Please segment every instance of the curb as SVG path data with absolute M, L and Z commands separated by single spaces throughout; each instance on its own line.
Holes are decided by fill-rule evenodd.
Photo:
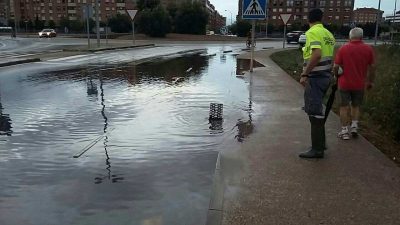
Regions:
M 28 63 L 37 62 L 41 61 L 40 58 L 30 58 L 32 59 L 27 59 L 15 61 L 8 62 L 4 63 L 0 63 L 0 67 L 3 67 L 15 65 Z
M 94 52 L 103 51 L 114 50 L 123 49 L 136 48 L 151 47 L 155 47 L 155 44 L 147 44 L 145 45 L 140 45 L 130 46 L 114 47 L 106 48 L 88 49 L 64 49 L 61 51 L 72 52 Z
M 218 225 L 222 224 L 223 214 L 223 210 L 224 188 L 221 170 L 221 153 L 219 153 L 217 159 L 215 171 L 214 173 L 213 184 L 208 212 L 207 211 L 206 225 Z

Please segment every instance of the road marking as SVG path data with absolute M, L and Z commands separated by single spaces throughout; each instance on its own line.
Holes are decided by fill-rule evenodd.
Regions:
M 64 61 L 72 59 L 82 58 L 90 55 L 76 55 L 74 56 L 73 56 L 61 58 L 49 60 L 47 60 L 51 62 Z M 78 61 L 80 61 L 79 59 Z

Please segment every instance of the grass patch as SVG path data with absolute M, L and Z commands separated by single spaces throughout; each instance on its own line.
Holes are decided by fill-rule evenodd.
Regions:
M 375 87 L 370 91 L 366 92 L 365 100 L 363 105 L 361 111 L 360 133 L 369 141 L 379 148 L 383 153 L 400 165 L 400 75 L 400 65 L 397 63 L 400 62 L 400 46 L 384 45 L 376 48 L 377 64 L 377 76 L 375 82 Z M 302 54 L 299 49 L 290 50 L 277 52 L 271 55 L 271 59 L 296 80 L 299 81 L 302 70 Z M 336 100 L 333 109 L 334 112 L 338 114 L 338 100 Z

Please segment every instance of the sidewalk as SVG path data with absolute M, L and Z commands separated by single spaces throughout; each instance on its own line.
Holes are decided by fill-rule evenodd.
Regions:
M 283 71 L 268 57 L 271 51 L 256 52 L 256 59 L 267 67 L 256 68 L 252 78 L 251 92 L 252 100 L 261 116 L 255 119 L 255 131 L 239 148 L 221 152 L 217 166 L 214 189 L 207 224 L 242 225 L 312 225 L 316 224 L 333 225 L 391 225 L 400 224 L 400 168 L 366 140 L 362 136 L 355 140 L 343 142 L 335 137 L 340 126 L 338 116 L 332 113 L 326 125 L 328 151 L 324 160 L 306 160 L 298 158 L 298 153 L 307 149 L 310 144 L 310 126 L 305 113 L 301 110 L 303 91 L 302 86 Z

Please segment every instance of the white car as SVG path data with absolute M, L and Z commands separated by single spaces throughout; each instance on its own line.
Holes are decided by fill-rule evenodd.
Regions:
M 39 38 L 46 37 L 56 37 L 57 35 L 55 30 L 53 29 L 46 29 L 42 30 L 42 31 L 38 33 L 39 37 Z
M 307 35 L 304 34 L 300 35 L 298 43 L 302 46 L 304 46 L 306 42 L 306 36 Z

